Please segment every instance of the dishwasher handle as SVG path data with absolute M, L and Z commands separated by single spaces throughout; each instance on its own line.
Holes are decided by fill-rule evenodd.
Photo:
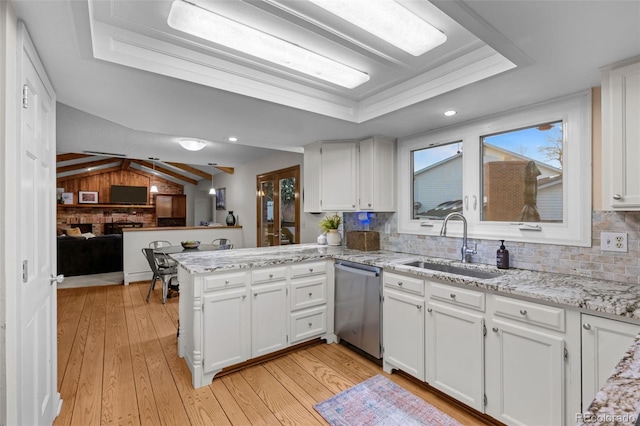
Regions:
M 352 267 L 337 263 L 334 265 L 336 269 L 338 269 L 357 274 L 362 275 L 373 277 L 377 277 L 380 275 L 379 272 L 371 271 L 363 269 L 357 268 Z

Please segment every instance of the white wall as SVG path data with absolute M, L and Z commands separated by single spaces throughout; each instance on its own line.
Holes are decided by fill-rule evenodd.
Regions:
M 15 241 L 18 234 L 15 228 L 17 209 L 16 210 L 17 197 L 12 183 L 17 181 L 17 168 L 15 164 L 16 152 L 16 61 L 17 18 L 10 2 L 0 0 L 0 166 L 0 243 L 0 314 L 0 424 L 16 424 L 17 390 L 17 378 L 15 370 L 16 325 L 15 296 L 15 286 L 11 283 L 18 283 L 17 253 L 11 247 L 11 241 Z
M 233 211 L 235 216 L 239 219 L 238 224 L 243 227 L 245 247 L 256 247 L 257 243 L 256 182 L 256 176 L 265 173 L 298 165 L 301 167 L 301 193 L 304 186 L 303 177 L 303 154 L 275 150 L 273 155 L 236 167 L 234 174 L 220 173 L 214 175 L 214 184 L 216 188 L 226 188 L 226 209 Z M 317 224 L 323 215 L 301 213 L 301 243 L 314 243 L 320 232 Z M 217 221 L 223 223 L 228 212 L 219 210 L 216 213 Z

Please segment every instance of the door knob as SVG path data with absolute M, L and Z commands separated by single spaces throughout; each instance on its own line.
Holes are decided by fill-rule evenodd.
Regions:
M 63 274 L 58 274 L 60 275 L 54 276 L 53 273 L 50 277 L 50 285 L 52 285 L 55 283 L 61 283 L 63 282 L 65 278 Z

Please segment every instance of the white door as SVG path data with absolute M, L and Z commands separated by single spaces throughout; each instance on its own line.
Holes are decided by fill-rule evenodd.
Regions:
M 424 369 L 424 358 L 425 354 L 424 339 L 424 300 L 407 294 L 384 289 L 383 316 L 384 367 L 386 372 L 390 373 L 392 368 L 397 368 L 423 381 L 425 380 Z
M 640 325 L 627 323 L 615 320 L 582 314 L 582 384 L 583 410 L 587 409 L 593 400 L 597 392 L 606 382 L 625 353 L 631 346 L 640 329 Z
M 427 325 L 426 356 L 426 381 L 432 386 L 479 411 L 484 411 L 484 316 L 434 302 L 430 302 L 426 319 Z
M 18 74 L 22 96 L 20 111 L 18 159 L 20 180 L 15 188 L 19 195 L 18 240 L 15 245 L 19 253 L 22 271 L 22 280 L 17 284 L 17 354 L 19 413 L 19 423 L 32 425 L 51 424 L 58 413 L 60 398 L 56 390 L 57 384 L 56 295 L 57 287 L 55 279 L 50 279 L 56 273 L 55 216 L 55 95 L 24 26 L 20 24 L 18 39 L 19 56 L 18 61 Z
M 256 286 L 251 289 L 252 304 L 251 307 L 252 331 L 252 357 L 258 357 L 264 355 L 283 349 L 287 346 L 287 309 L 286 280 L 281 282 Z
M 564 424 L 564 341 L 561 337 L 493 319 L 487 323 L 488 331 L 486 345 L 486 388 L 487 398 L 486 413 L 507 425 L 540 425 L 551 426 Z

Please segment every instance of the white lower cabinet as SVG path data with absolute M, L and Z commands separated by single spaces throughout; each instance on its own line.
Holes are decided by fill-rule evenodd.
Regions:
M 333 275 L 330 270 L 331 261 L 314 261 L 249 270 L 217 272 L 197 275 L 192 275 L 179 268 L 179 279 L 181 292 L 179 314 L 178 354 L 185 359 L 192 374 L 192 384 L 196 388 L 208 385 L 223 368 L 284 349 L 290 345 L 321 336 L 334 343 L 332 314 L 334 310 L 327 303 L 328 298 L 333 296 L 333 286 L 328 286 L 328 276 L 333 281 Z
M 454 306 L 448 306 L 444 303 L 429 301 L 426 318 L 427 329 L 426 348 L 426 381 L 432 386 L 475 409 L 479 411 L 484 411 L 484 321 L 483 314 Z
M 633 341 L 640 331 L 640 325 L 586 314 L 582 314 L 581 320 L 582 348 L 582 411 L 584 412 L 589 406 L 597 392 L 605 383 Z
M 203 297 L 202 318 L 203 334 L 208 337 L 203 341 L 203 369 L 205 373 L 211 373 L 231 365 L 245 361 L 250 357 L 250 336 L 248 286 L 238 288 L 211 292 Z
M 287 281 L 279 281 L 275 283 L 252 286 L 251 291 L 251 357 L 257 357 L 283 349 L 287 346 L 287 319 L 288 315 L 287 308 Z
M 424 335 L 424 296 L 423 281 L 415 278 L 389 273 L 383 273 L 384 282 L 383 299 L 383 367 L 385 372 L 389 373 L 394 369 L 399 369 L 423 381 L 425 380 L 424 363 L 425 348 Z
M 543 425 L 548 426 L 564 424 L 564 338 L 545 332 L 532 330 L 528 327 L 515 325 L 502 320 L 495 319 L 486 323 L 489 329 L 486 344 L 486 390 L 487 398 L 486 413 L 507 425 Z

